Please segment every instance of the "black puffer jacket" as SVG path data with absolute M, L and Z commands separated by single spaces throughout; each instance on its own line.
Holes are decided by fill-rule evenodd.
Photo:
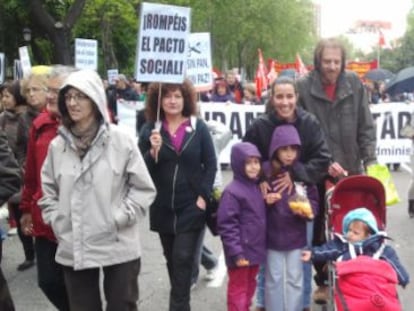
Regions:
M 327 173 L 331 158 L 325 138 L 319 123 L 313 115 L 300 108 L 296 109 L 297 118 L 293 123 L 299 134 L 302 143 L 300 156 L 300 160 L 293 168 L 293 176 L 294 180 L 301 181 L 313 184 L 319 182 Z M 280 125 L 287 124 L 287 122 L 277 117 L 273 111 L 257 118 L 246 132 L 243 141 L 251 142 L 257 146 L 262 156 L 262 161 L 268 161 L 269 148 L 273 132 L 276 127 Z
M 151 148 L 149 138 L 154 127 L 154 122 L 146 122 L 140 131 L 139 146 L 157 190 L 157 196 L 150 208 L 150 226 L 151 230 L 166 234 L 174 234 L 178 232 L 185 232 L 202 229 L 205 224 L 205 212 L 196 206 L 196 198 L 200 195 L 207 201 L 211 193 L 217 168 L 217 162 L 213 142 L 207 126 L 203 120 L 191 117 L 191 126 L 187 127 L 181 151 L 177 153 L 170 141 L 168 133 L 161 129 L 163 143 L 158 155 L 158 162 L 154 161 L 149 152 Z
M 20 167 L 15 159 L 11 150 L 9 147 L 6 135 L 1 129 L 0 131 L 0 205 L 4 204 L 11 196 L 19 190 L 20 186 L 21 179 L 20 172 Z

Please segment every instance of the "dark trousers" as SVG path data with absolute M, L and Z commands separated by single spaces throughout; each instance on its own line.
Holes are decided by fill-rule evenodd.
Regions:
M 20 240 L 22 244 L 25 257 L 26 260 L 31 260 L 31 261 L 35 259 L 35 253 L 34 244 L 32 236 L 28 236 L 24 234 L 23 234 L 20 221 L 22 216 L 22 212 L 19 207 L 19 203 L 12 203 L 8 202 L 9 206 L 12 210 L 15 218 L 17 228 L 17 232 Z
M 201 234 L 197 243 L 197 250 L 195 258 L 193 265 L 192 280 L 192 284 L 196 283 L 198 279 L 199 274 L 199 270 L 200 264 L 207 270 L 213 269 L 217 264 L 217 260 L 212 252 L 212 251 L 203 245 L 205 232 L 206 230 L 204 229 Z
M 137 302 L 139 297 L 138 282 L 138 277 L 140 270 L 141 263 L 139 258 L 135 260 L 115 265 L 103 267 L 103 290 L 107 304 L 106 311 L 138 311 Z M 99 283 L 100 268 L 95 268 L 75 271 L 72 267 L 63 266 L 64 277 L 70 304 L 70 310 L 75 311 L 103 311 L 100 293 Z
M 326 189 L 325 182 L 321 182 L 321 183 L 317 185 L 320 200 L 319 203 L 319 211 L 314 220 L 313 237 L 312 246 L 320 246 L 326 242 L 325 229 L 325 222 L 326 218 L 325 215 L 325 211 L 326 207 L 325 200 Z M 314 277 L 315 283 L 319 286 L 327 285 L 328 279 L 328 275 L 326 267 L 326 262 L 314 262 L 313 265 L 316 273 Z
M 202 230 L 195 231 L 173 234 L 160 234 L 160 238 L 163 249 L 164 255 L 167 261 L 167 267 L 171 286 L 169 311 L 190 311 L 190 293 L 193 264 L 196 256 L 197 246 Z
M 62 266 L 55 261 L 55 256 L 57 248 L 57 243 L 41 237 L 37 237 L 35 240 L 35 246 L 37 257 L 37 263 L 38 285 L 50 302 L 60 311 L 69 311 L 69 303 L 66 291 L 63 274 Z
M 1 266 L 0 267 L 0 310 L 3 311 L 13 311 L 15 310 L 14 305 L 8 286 L 7 282 L 2 271 Z M 1 262 L 2 254 L 2 241 L 0 236 L 0 260 Z

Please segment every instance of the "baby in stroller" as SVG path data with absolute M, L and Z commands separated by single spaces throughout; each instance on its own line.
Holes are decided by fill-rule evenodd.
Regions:
M 336 276 L 335 283 L 335 298 L 338 310 L 379 310 L 375 307 L 388 307 L 382 310 L 401 310 L 396 289 L 397 282 L 404 288 L 409 282 L 409 275 L 400 262 L 395 250 L 391 246 L 384 244 L 387 237 L 386 233 L 378 229 L 376 218 L 370 210 L 364 207 L 351 210 L 345 215 L 342 222 L 342 234 L 335 233 L 334 238 L 323 245 L 309 250 L 304 250 L 302 254 L 302 261 L 335 261 Z
M 343 220 L 343 235 L 335 234 L 335 238 L 321 246 L 312 248 L 312 250 L 304 250 L 302 254 L 302 260 L 305 261 L 343 261 L 351 259 L 361 255 L 373 257 L 379 256 L 379 258 L 388 262 L 393 268 L 397 275 L 399 284 L 404 287 L 409 283 L 409 276 L 407 272 L 400 262 L 394 249 L 390 245 L 385 245 L 384 240 L 388 237 L 384 231 L 379 231 L 374 215 L 368 209 L 361 207 L 353 210 L 347 213 Z

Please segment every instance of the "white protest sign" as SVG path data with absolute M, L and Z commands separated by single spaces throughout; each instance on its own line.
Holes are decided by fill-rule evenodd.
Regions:
M 142 3 L 141 8 L 140 28 L 137 46 L 136 73 L 135 73 L 136 79 L 141 82 L 155 82 L 180 83 L 184 80 L 187 55 L 188 39 L 190 27 L 190 8 L 152 3 Z
M 81 69 L 85 69 L 98 70 L 98 44 L 97 40 L 76 38 L 75 41 L 75 67 Z
M 115 78 L 117 78 L 119 74 L 119 73 L 118 69 L 110 69 L 108 70 L 107 71 L 108 82 L 110 85 L 114 85 L 115 83 Z
M 5 75 L 5 55 L 4 53 L 0 53 L 0 84 L 4 83 Z
M 210 33 L 191 33 L 189 39 L 189 47 L 187 63 L 186 77 L 191 80 L 195 87 L 197 91 L 206 91 L 212 89 L 213 85 L 212 67 L 211 56 Z
M 26 46 L 22 46 L 24 47 L 19 47 L 19 55 L 21 68 L 23 73 L 23 77 L 30 75 L 31 69 L 31 62 L 28 47 Z
M 412 152 L 412 140 L 401 136 L 400 131 L 407 123 L 411 123 L 412 114 L 414 111 L 414 104 L 398 103 L 384 103 L 382 104 L 371 105 L 371 111 L 376 124 L 377 134 L 377 145 L 376 150 L 377 158 L 379 163 L 410 163 L 410 159 Z

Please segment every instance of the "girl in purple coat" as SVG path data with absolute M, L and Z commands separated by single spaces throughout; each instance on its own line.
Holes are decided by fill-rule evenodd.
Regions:
M 293 189 L 280 190 L 278 184 L 284 173 L 289 172 L 299 157 L 301 142 L 296 128 L 292 125 L 281 125 L 274 130 L 269 149 L 269 162 L 263 163 L 263 169 L 269 184 L 273 190 L 266 195 L 267 211 L 267 257 L 265 271 L 265 302 L 266 310 L 279 311 L 301 311 L 303 307 L 303 265 L 301 259 L 302 248 L 307 245 L 306 232 L 306 222 L 317 213 L 318 203 L 318 193 L 316 187 L 302 183 L 294 183 Z M 297 200 L 299 195 L 303 201 L 310 203 L 311 209 L 313 215 L 307 214 L 300 210 L 291 209 L 288 201 Z
M 261 171 L 261 156 L 256 146 L 250 143 L 245 142 L 235 144 L 231 151 L 231 165 L 234 175 L 233 179 L 223 191 L 218 212 L 218 230 L 222 240 L 229 277 L 227 293 L 227 306 L 229 311 L 248 311 L 256 288 L 256 277 L 259 265 L 264 262 L 266 251 L 265 245 L 266 235 L 266 209 L 264 200 L 258 184 Z

